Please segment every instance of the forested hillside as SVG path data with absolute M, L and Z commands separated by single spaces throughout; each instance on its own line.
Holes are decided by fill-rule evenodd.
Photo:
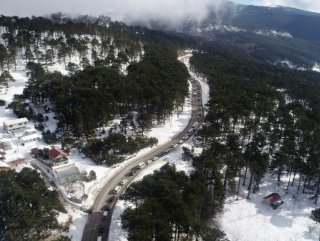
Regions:
M 209 190 L 204 182 L 203 175 L 204 170 L 200 168 L 189 177 L 183 172 L 177 172 L 175 167 L 166 165 L 152 175 L 147 176 L 140 182 L 136 183 L 129 187 L 123 198 L 133 203 L 135 207 L 126 209 L 122 216 L 122 225 L 128 232 L 128 240 L 132 241 L 145 240 L 159 240 L 163 241 L 178 240 L 192 240 L 201 238 L 204 241 L 226 241 L 224 233 L 218 229 L 209 227 L 206 222 L 208 216 L 216 215 L 223 205 L 224 196 L 222 188 L 219 191 L 219 186 L 222 187 L 219 172 L 215 170 L 210 174 L 216 178 L 210 185 L 213 189 Z
M 51 230 L 59 228 L 56 218 L 58 214 L 58 211 L 66 211 L 60 202 L 58 194 L 56 191 L 49 191 L 44 181 L 35 170 L 27 169 L 23 169 L 19 174 L 14 171 L 4 172 L 0 172 L 0 186 L 1 190 L 0 195 L 0 212 L 1 216 L 0 223 L 0 239 L 13 241 L 38 240 L 47 237 Z
M 209 79 L 211 100 L 208 105 L 208 113 L 204 126 L 199 134 L 209 154 L 213 157 L 210 161 L 221 167 L 225 167 L 224 176 L 224 188 L 233 190 L 234 179 L 238 177 L 237 193 L 241 184 L 246 185 L 249 191 L 246 198 L 250 198 L 250 193 L 259 191 L 260 181 L 268 171 L 277 173 L 279 186 L 283 174 L 289 174 L 287 188 L 298 182 L 296 193 L 305 193 L 307 189 L 310 196 L 317 204 L 320 188 L 319 155 L 320 151 L 319 146 L 319 74 L 311 72 L 296 71 L 265 64 L 256 60 L 232 53 L 228 50 L 223 51 L 212 48 L 205 53 L 196 53 L 192 59 L 192 64 L 196 70 L 207 75 Z M 251 176 L 246 183 L 246 175 Z
M 175 112 L 182 110 L 184 99 L 188 93 L 188 73 L 184 65 L 177 61 L 177 44 L 180 40 L 174 37 L 168 37 L 162 33 L 150 31 L 146 29 L 129 27 L 120 22 L 112 22 L 106 17 L 93 18 L 85 17 L 74 19 L 65 18 L 57 14 L 48 19 L 40 17 L 27 18 L 9 17 L 1 16 L 0 21 L 1 30 L 0 53 L 1 83 L 6 86 L 13 79 L 9 72 L 25 65 L 25 70 L 28 76 L 28 81 L 22 96 L 16 96 L 13 102 L 8 105 L 19 118 L 26 117 L 38 122 L 37 128 L 43 132 L 44 139 L 49 143 L 54 143 L 60 140 L 64 145 L 69 145 L 84 137 L 88 140 L 96 135 L 98 128 L 103 128 L 115 119 L 121 119 L 120 134 L 113 136 L 107 140 L 109 133 L 102 133 L 106 137 L 96 143 L 90 141 L 84 150 L 88 156 L 100 163 L 110 157 L 107 153 L 123 155 L 133 153 L 142 148 L 156 143 L 156 141 L 144 138 L 143 133 L 155 124 L 163 122 Z M 49 114 L 54 113 L 54 119 L 58 121 L 56 130 L 46 128 L 53 120 L 48 119 Z M 127 132 L 128 126 L 142 137 L 137 137 Z M 108 162 L 110 165 L 119 159 Z M 84 143 L 79 141 L 82 149 Z M 115 142 L 121 145 L 116 147 Z M 125 145 L 132 146 L 126 149 Z M 110 142 L 114 144 L 105 144 Z

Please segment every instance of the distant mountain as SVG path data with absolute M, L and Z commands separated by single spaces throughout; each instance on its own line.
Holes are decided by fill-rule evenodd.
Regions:
M 230 3 L 226 5 L 226 9 L 222 15 L 212 12 L 208 18 L 203 23 L 204 25 L 211 24 L 216 24 L 218 23 L 226 25 L 231 25 L 242 29 L 251 30 L 275 30 L 279 32 L 286 32 L 296 38 L 299 38 L 315 42 L 320 43 L 320 14 L 287 7 L 283 7 L 279 6 L 275 7 L 265 7 L 241 5 Z
M 203 38 L 210 41 L 217 41 L 231 45 L 241 51 L 269 62 L 274 63 L 284 61 L 288 61 L 303 68 L 310 69 L 317 63 L 320 63 L 320 14 L 287 7 L 276 6 L 272 7 L 266 7 L 236 4 L 229 1 L 223 9 L 212 9 L 208 17 L 200 23 L 196 23 L 192 21 L 186 21 L 182 27 L 175 30 L 180 34 L 185 34 Z

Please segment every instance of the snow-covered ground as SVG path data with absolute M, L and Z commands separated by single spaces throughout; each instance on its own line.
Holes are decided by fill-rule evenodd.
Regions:
M 314 200 L 310 200 L 307 195 L 296 195 L 296 187 L 289 189 L 287 194 L 285 190 L 286 185 L 285 181 L 279 188 L 275 176 L 267 175 L 263 180 L 260 187 L 260 191 L 255 194 L 251 194 L 251 200 L 246 200 L 246 190 L 242 190 L 241 198 L 236 201 L 234 196 L 227 198 L 221 219 L 222 230 L 226 232 L 228 238 L 232 241 L 312 241 L 319 240 L 319 236 L 320 226 L 310 219 L 311 210 L 319 206 L 313 204 Z M 269 206 L 262 202 L 264 197 L 274 192 L 280 194 L 284 202 L 278 209 L 274 210 Z
M 312 69 L 312 70 L 316 72 L 320 72 L 320 64 L 319 63 L 315 63 Z

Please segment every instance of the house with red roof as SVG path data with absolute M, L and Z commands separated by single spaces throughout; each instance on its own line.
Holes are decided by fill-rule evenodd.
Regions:
M 279 207 L 279 206 L 283 204 L 283 202 L 281 196 L 277 193 L 271 193 L 271 194 L 265 197 L 264 198 L 264 202 L 269 205 L 275 209 Z
M 53 165 L 59 165 L 63 163 L 67 163 L 68 162 L 67 157 L 69 155 L 62 150 L 54 146 L 52 146 L 50 150 L 47 153 L 48 156 L 50 160 L 51 160 Z

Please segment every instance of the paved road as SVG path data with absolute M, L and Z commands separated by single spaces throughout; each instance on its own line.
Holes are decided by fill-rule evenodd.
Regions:
M 113 209 L 118 198 L 124 191 L 134 178 L 138 175 L 141 170 L 137 169 L 137 165 L 142 162 L 153 159 L 155 157 L 165 153 L 171 151 L 173 145 L 179 144 L 180 140 L 186 140 L 192 136 L 194 132 L 188 133 L 196 122 L 201 123 L 203 118 L 202 98 L 201 91 L 201 86 L 199 82 L 193 79 L 191 81 L 192 87 L 191 98 L 192 112 L 191 118 L 185 129 L 166 143 L 153 149 L 148 153 L 141 157 L 133 158 L 128 165 L 117 172 L 113 176 L 103 188 L 97 197 L 93 205 L 92 212 L 89 216 L 87 222 L 83 235 L 82 241 L 96 241 L 99 236 L 101 236 L 103 241 L 107 241 L 109 232 Z M 127 179 L 126 184 L 122 185 L 121 189 L 116 195 L 112 194 L 113 189 L 124 179 Z M 107 217 L 103 217 L 103 212 L 107 207 L 110 208 Z M 116 199 L 111 203 L 107 202 L 113 195 Z

